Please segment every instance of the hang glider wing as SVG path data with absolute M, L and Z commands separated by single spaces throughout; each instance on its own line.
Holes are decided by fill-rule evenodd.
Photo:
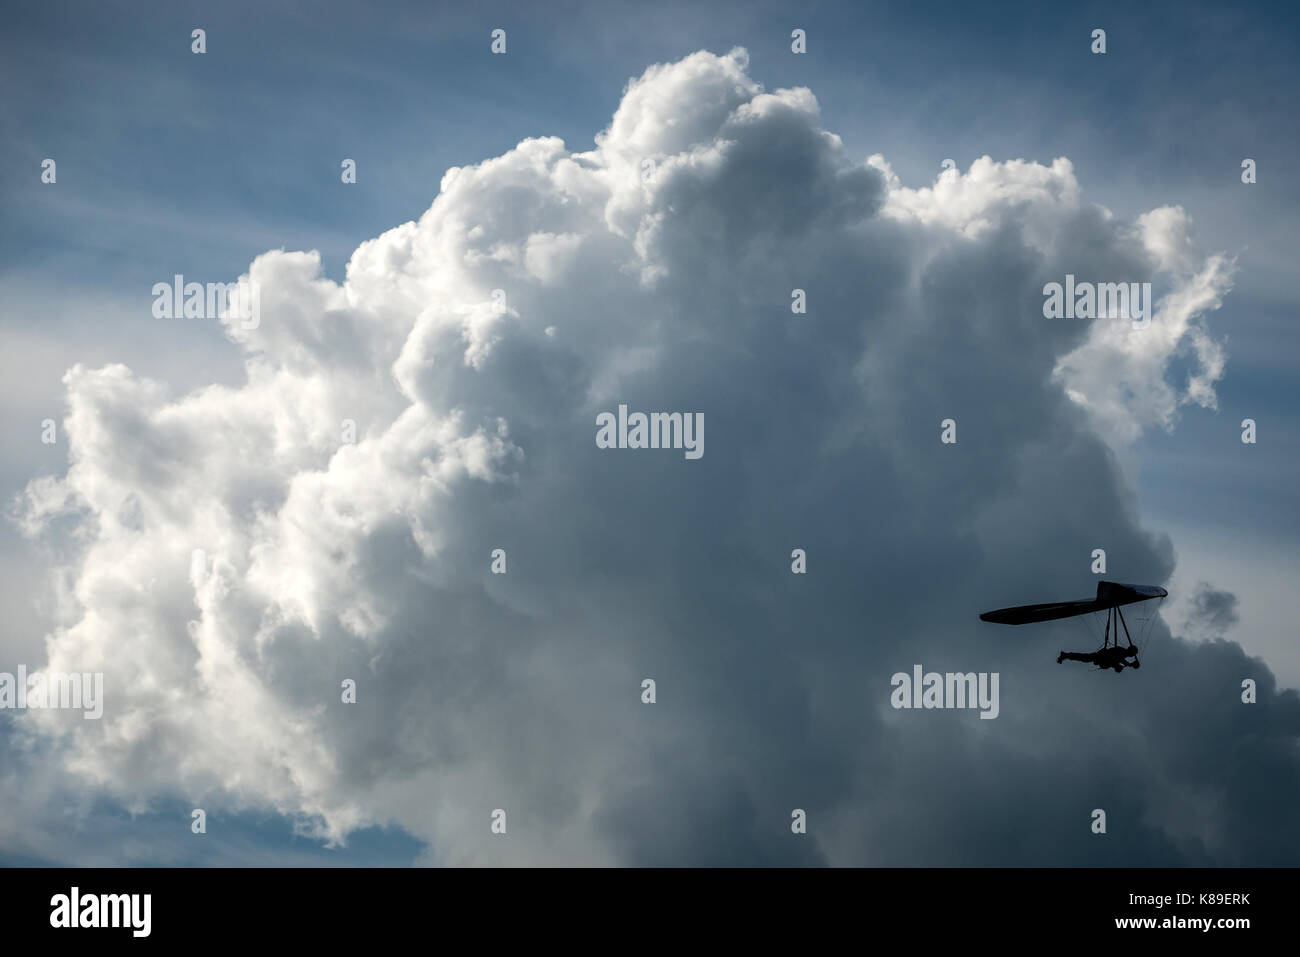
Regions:
M 1092 599 L 1074 601 L 1035 604 L 998 609 L 981 614 L 979 619 L 990 622 L 1016 625 L 1061 619 L 1099 610 L 1104 610 L 1105 606 Z
M 1158 586 L 1134 585 L 1103 581 L 1099 582 L 1096 598 L 1073 601 L 1035 604 L 998 609 L 981 614 L 979 619 L 990 622 L 1016 625 L 1055 620 L 1108 609 L 1154 598 L 1167 597 L 1167 590 Z

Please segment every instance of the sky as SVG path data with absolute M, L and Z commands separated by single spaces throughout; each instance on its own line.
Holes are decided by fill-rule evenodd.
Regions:
M 0 711 L 0 862 L 12 864 L 523 865 L 565 864 L 1100 865 L 1295 863 L 1300 792 L 1296 462 L 1295 228 L 1295 12 L 1269 4 L 665 4 L 445 5 L 53 3 L 15 8 L 1 37 L 0 308 L 3 366 L 0 668 L 103 673 L 104 715 Z M 1087 597 L 1099 578 L 1167 586 L 1157 617 L 1139 605 L 1144 667 L 1118 676 L 1053 659 L 1097 645 L 1095 621 L 1000 629 L 976 618 L 989 607 Z M 1043 316 L 1043 285 L 1065 278 L 1153 284 L 1151 325 Z M 891 676 L 924 669 L 1000 675 L 999 715 L 892 707 Z M 703 452 L 598 447 L 596 416 L 619 408 L 703 415 Z M 154 284 L 186 281 L 257 283 L 260 320 L 158 318 Z

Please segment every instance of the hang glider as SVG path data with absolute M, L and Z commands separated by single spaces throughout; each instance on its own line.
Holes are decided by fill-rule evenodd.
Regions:
M 995 623 L 1018 625 L 1063 619 L 1101 611 L 1106 611 L 1106 624 L 1101 648 L 1090 653 L 1062 652 L 1057 657 L 1058 664 L 1066 660 L 1090 662 L 1101 668 L 1110 668 L 1118 673 L 1127 668 L 1140 668 L 1139 649 L 1134 645 L 1120 606 L 1167 597 L 1167 590 L 1158 586 L 1137 585 L 1103 581 L 1098 583 L 1097 596 L 1093 599 L 1016 606 L 985 612 L 979 616 L 981 620 Z M 1128 641 L 1128 646 L 1119 646 L 1118 637 L 1121 626 Z
M 1054 620 L 1110 609 L 1150 599 L 1167 597 L 1167 590 L 1158 586 L 1136 585 L 1102 581 L 1098 583 L 1096 598 L 1062 602 L 1046 603 L 1009 607 L 986 612 L 979 616 L 981 620 L 996 623 L 1017 625 Z

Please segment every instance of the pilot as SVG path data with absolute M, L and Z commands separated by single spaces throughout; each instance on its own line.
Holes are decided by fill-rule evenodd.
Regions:
M 1108 646 L 1095 652 L 1088 653 L 1060 652 L 1057 660 L 1058 664 L 1066 660 L 1082 661 L 1095 663 L 1099 668 L 1112 668 L 1116 673 L 1120 673 L 1125 666 L 1136 669 L 1141 667 L 1137 657 L 1138 649 L 1131 642 L 1125 649 L 1118 646 Z M 1127 661 L 1128 658 L 1133 658 L 1131 662 Z

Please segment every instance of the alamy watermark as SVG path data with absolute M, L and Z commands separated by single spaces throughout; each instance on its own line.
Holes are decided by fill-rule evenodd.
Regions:
M 83 894 L 78 886 L 72 886 L 69 894 L 56 894 L 51 899 L 50 926 L 54 928 L 129 928 L 135 938 L 148 937 L 151 932 L 151 894 Z
M 700 459 L 704 453 L 704 413 L 674 412 L 628 413 L 626 404 L 619 404 L 617 416 L 611 412 L 601 412 L 596 417 L 597 432 L 595 439 L 597 447 L 603 449 L 684 449 L 686 459 Z
M 980 719 L 994 719 L 1000 714 L 999 691 L 1000 673 L 924 673 L 921 664 L 915 664 L 911 675 L 903 672 L 894 673 L 890 681 L 894 689 L 889 698 L 894 709 L 941 709 L 980 708 Z
M 29 674 L 25 665 L 18 665 L 17 674 L 0 671 L 0 710 L 53 709 L 82 710 L 84 719 L 100 719 L 103 712 L 103 673 L 61 673 L 36 671 Z
M 154 298 L 152 312 L 155 318 L 239 319 L 241 328 L 247 330 L 256 329 L 260 324 L 260 286 L 257 282 L 242 279 L 234 283 L 210 283 L 185 282 L 183 275 L 175 274 L 172 283 L 160 282 L 154 284 L 151 291 Z
M 1046 318 L 1088 319 L 1103 318 L 1133 319 L 1133 329 L 1142 329 L 1149 325 L 1151 316 L 1151 282 L 1108 283 L 1076 282 L 1074 274 L 1067 274 L 1064 285 L 1053 281 L 1043 286 L 1044 301 L 1043 314 Z

